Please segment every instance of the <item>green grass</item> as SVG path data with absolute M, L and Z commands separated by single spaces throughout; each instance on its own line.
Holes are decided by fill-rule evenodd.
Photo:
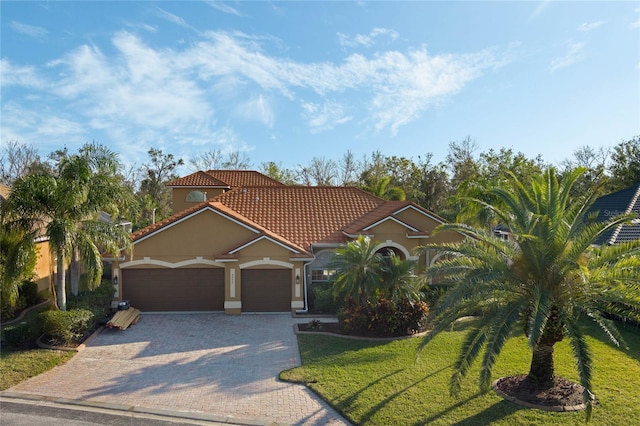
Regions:
M 0 351 L 0 390 L 5 390 L 29 378 L 43 373 L 60 364 L 65 362 L 76 354 L 75 352 L 51 350 L 45 349 L 31 349 L 11 351 L 4 349 Z
M 481 395 L 478 390 L 479 368 L 476 364 L 463 384 L 461 395 L 457 399 L 449 396 L 448 386 L 453 364 L 464 335 L 464 329 L 442 333 L 428 345 L 415 365 L 414 358 L 420 338 L 387 342 L 354 340 L 320 335 L 298 335 L 303 366 L 281 373 L 282 379 L 306 384 L 355 424 L 398 425 L 428 424 L 433 425 L 475 425 L 479 424 L 514 425 L 549 424 L 573 425 L 584 424 L 585 412 L 556 413 L 524 408 L 504 400 L 491 391 Z M 640 419 L 640 328 L 620 326 L 630 350 L 619 349 L 609 345 L 595 328 L 590 328 L 589 344 L 593 354 L 594 364 L 593 389 L 600 403 L 595 408 L 592 424 L 603 425 L 630 424 L 631 419 Z M 528 372 L 531 353 L 522 335 L 516 335 L 509 340 L 494 369 L 494 378 Z M 569 344 L 565 340 L 555 346 L 556 374 L 577 382 L 577 375 Z
M 33 377 L 47 371 L 59 364 L 63 363 L 75 355 L 76 352 L 58 351 L 43 349 L 22 349 L 3 347 L 0 351 L 0 390 L 5 390 L 31 377 Z M 28 322 L 31 326 L 34 338 L 37 338 L 37 331 L 36 318 L 39 313 L 50 307 L 46 306 L 28 312 L 22 320 Z

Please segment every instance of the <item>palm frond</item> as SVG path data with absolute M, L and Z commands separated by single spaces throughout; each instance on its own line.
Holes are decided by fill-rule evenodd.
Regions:
M 575 360 L 580 380 L 580 384 L 584 387 L 583 400 L 586 406 L 586 421 L 590 421 L 592 414 L 592 394 L 591 390 L 592 368 L 592 357 L 585 336 L 576 320 L 570 316 L 564 316 L 562 319 L 565 325 L 566 332 L 569 337 L 572 350 Z
M 481 323 L 468 332 L 466 336 L 459 354 L 453 367 L 454 371 L 450 379 L 450 394 L 453 396 L 458 396 L 461 388 L 462 381 L 468 372 L 472 365 L 474 360 L 478 357 L 484 345 L 490 326 L 488 319 L 483 319 Z

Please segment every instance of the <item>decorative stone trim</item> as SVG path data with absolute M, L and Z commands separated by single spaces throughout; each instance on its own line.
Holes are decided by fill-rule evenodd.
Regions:
M 104 326 L 101 326 L 92 334 L 79 345 L 77 347 L 55 346 L 49 345 L 45 343 L 41 340 L 44 335 L 41 335 L 36 341 L 37 346 L 44 349 L 79 352 L 85 349 L 87 344 L 94 340 L 105 328 Z

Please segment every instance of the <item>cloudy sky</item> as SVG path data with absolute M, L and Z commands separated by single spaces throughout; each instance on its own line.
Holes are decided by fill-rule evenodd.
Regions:
M 203 151 L 244 150 L 256 168 L 271 159 L 290 169 L 320 156 L 337 159 L 349 148 L 358 158 L 371 152 L 410 157 L 433 153 L 436 161 L 444 160 L 448 143 L 471 136 L 481 149 L 507 147 L 557 163 L 581 146 L 611 146 L 640 134 L 640 8 L 637 1 L 553 1 L 394 2 L 170 1 L 151 2 L 1 1 L 1 97 L 0 144 L 13 139 L 36 146 L 43 156 L 66 145 L 71 151 L 92 140 L 118 150 L 125 162 L 142 164 L 150 147 L 160 148 L 188 160 Z

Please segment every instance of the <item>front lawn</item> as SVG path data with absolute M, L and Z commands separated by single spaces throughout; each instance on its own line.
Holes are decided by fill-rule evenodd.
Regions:
M 35 349 L 33 342 L 27 342 L 24 348 L 11 348 L 4 344 L 0 352 L 0 391 L 5 390 L 23 381 L 49 370 L 57 365 L 65 362 L 76 354 L 75 352 L 61 351 L 57 351 L 45 349 Z M 38 314 L 43 311 L 48 309 L 48 306 L 44 306 L 30 311 L 20 322 L 27 322 L 32 330 L 32 335 L 33 339 L 37 338 L 38 334 L 36 323 Z
M 448 386 L 453 364 L 464 335 L 463 327 L 458 325 L 456 330 L 442 333 L 427 346 L 415 365 L 414 357 L 421 338 L 414 338 L 389 342 L 354 340 L 320 335 L 298 335 L 303 366 L 281 373 L 282 379 L 306 384 L 356 425 L 368 424 L 387 425 L 393 424 L 474 425 L 482 424 L 513 425 L 547 424 L 576 425 L 584 424 L 585 416 L 583 411 L 568 413 L 553 413 L 521 407 L 500 398 L 492 391 L 486 394 L 478 394 L 478 365 L 473 369 L 463 385 L 460 399 L 449 397 Z M 629 424 L 630 420 L 640 417 L 640 329 L 631 326 L 620 326 L 630 349 L 622 350 L 608 345 L 595 328 L 591 328 L 589 341 L 595 365 L 593 382 L 594 390 L 599 402 L 594 410 L 593 425 L 612 425 Z M 510 339 L 494 370 L 494 379 L 504 376 L 527 373 L 531 354 L 524 337 L 519 335 Z M 569 345 L 564 341 L 556 345 L 556 373 L 571 380 L 578 381 Z

